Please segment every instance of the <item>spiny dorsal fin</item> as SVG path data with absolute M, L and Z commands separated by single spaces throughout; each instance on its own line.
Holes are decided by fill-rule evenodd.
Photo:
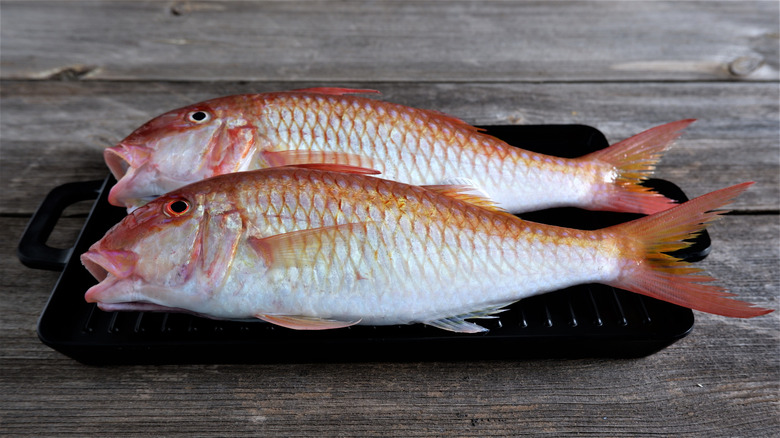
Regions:
M 292 90 L 289 92 L 300 93 L 311 93 L 333 95 L 358 94 L 381 94 L 379 91 L 371 89 L 353 89 L 349 88 L 327 87 L 311 87 L 313 88 L 308 88 Z

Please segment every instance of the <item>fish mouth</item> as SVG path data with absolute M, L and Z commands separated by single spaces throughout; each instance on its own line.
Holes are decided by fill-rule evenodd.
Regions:
M 156 296 L 164 296 L 169 290 L 163 287 L 154 287 L 147 285 L 139 287 L 138 283 L 139 279 L 132 275 L 134 269 L 136 257 L 135 253 L 127 251 L 91 250 L 81 256 L 81 261 L 85 267 L 99 282 L 88 289 L 85 294 L 85 301 L 89 303 L 96 303 L 101 310 L 109 312 L 122 311 L 183 313 L 194 313 L 186 309 L 162 305 L 154 302 Z
M 106 148 L 103 153 L 104 160 L 115 178 L 119 180 L 126 175 L 131 168 L 138 168 L 149 160 L 151 156 L 151 152 L 149 148 L 145 146 L 134 145 L 127 143 L 120 143 L 115 146 Z
M 198 314 L 192 311 L 182 308 L 168 306 L 154 302 L 153 295 L 168 292 L 167 290 L 146 287 L 139 290 L 132 280 L 116 278 L 109 273 L 104 280 L 88 289 L 85 294 L 85 301 L 89 303 L 95 303 L 100 310 L 108 312 L 126 311 L 179 313 Z
M 96 303 L 99 309 L 107 312 L 126 311 L 151 312 L 184 313 L 193 313 L 185 309 L 162 305 L 148 300 L 140 293 L 126 280 L 115 278 L 109 274 L 106 279 L 88 289 L 85 295 L 85 301 L 89 303 Z
M 119 311 L 177 312 L 185 312 L 185 310 L 166 306 L 151 301 L 149 297 L 139 291 L 135 280 L 126 276 L 122 278 L 115 275 L 116 270 L 114 265 L 111 265 L 107 258 L 96 252 L 90 252 L 82 255 L 82 262 L 87 269 L 99 282 L 88 289 L 85 294 L 85 300 L 89 303 L 96 303 L 100 309 L 108 312 Z
M 108 200 L 111 205 L 121 207 L 125 207 L 129 213 L 144 205 L 162 195 L 164 193 L 152 194 L 139 194 L 132 186 L 140 184 L 136 180 L 138 176 L 132 170 L 121 178 L 109 191 Z
M 118 180 L 125 176 L 128 170 L 131 166 L 131 161 L 126 149 L 121 145 L 108 148 L 104 150 L 103 156 L 106 163 L 114 177 Z
M 113 147 L 106 148 L 103 152 L 104 160 L 117 182 L 110 190 L 108 199 L 110 204 L 122 207 L 129 207 L 130 211 L 144 204 L 157 196 L 135 196 L 134 185 L 139 184 L 135 180 L 137 176 L 135 172 L 149 161 L 151 154 L 150 149 L 146 147 L 123 143 L 120 143 Z
M 101 282 L 105 280 L 109 274 L 120 279 L 129 277 L 133 272 L 137 259 L 137 255 L 130 251 L 116 250 L 112 251 L 91 250 L 81 255 L 81 262 L 94 278 Z
M 126 189 L 122 188 L 128 183 L 125 177 L 130 169 L 132 168 L 130 156 L 127 149 L 121 145 L 105 149 L 103 153 L 104 159 L 112 174 L 118 182 L 110 190 L 108 199 L 110 204 L 124 207 L 127 203 L 123 193 Z

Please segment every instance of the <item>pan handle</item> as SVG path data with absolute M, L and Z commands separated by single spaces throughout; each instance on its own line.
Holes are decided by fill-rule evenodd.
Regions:
M 57 222 L 66 208 L 80 201 L 98 198 L 105 181 L 103 180 L 94 180 L 64 184 L 53 189 L 45 198 L 30 220 L 20 240 L 17 250 L 17 256 L 24 265 L 31 268 L 58 271 L 63 270 L 74 248 L 55 248 L 47 245 L 46 243 Z

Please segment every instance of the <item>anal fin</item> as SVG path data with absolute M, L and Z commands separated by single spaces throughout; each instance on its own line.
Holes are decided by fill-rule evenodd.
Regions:
M 424 321 L 425 324 L 445 330 L 460 333 L 483 333 L 489 330 L 477 324 L 466 321 L 466 319 L 487 319 L 496 318 L 496 314 L 506 311 L 506 307 L 515 302 L 516 301 L 501 303 L 471 312 L 430 321 Z
M 441 329 L 458 333 L 483 333 L 489 330 L 477 324 L 471 323 L 455 317 L 451 317 L 438 320 L 425 322 L 425 324 Z

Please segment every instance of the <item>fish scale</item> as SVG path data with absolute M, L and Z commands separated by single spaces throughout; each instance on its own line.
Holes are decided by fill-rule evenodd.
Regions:
M 506 159 L 509 155 L 498 141 L 479 140 L 464 134 L 455 126 L 441 126 L 432 122 L 427 115 L 417 110 L 405 108 L 401 112 L 394 106 L 378 102 L 374 108 L 363 107 L 361 114 L 351 112 L 357 105 L 351 105 L 344 99 L 328 99 L 321 97 L 304 97 L 292 95 L 279 97 L 270 103 L 265 103 L 263 113 L 268 115 L 268 123 L 264 125 L 264 132 L 279 136 L 272 143 L 278 144 L 281 149 L 297 143 L 314 150 L 327 150 L 333 148 L 320 133 L 325 129 L 330 129 L 339 134 L 329 136 L 338 140 L 345 137 L 362 140 L 359 148 L 355 147 L 356 142 L 349 142 L 349 152 L 359 154 L 371 149 L 377 158 L 375 162 L 377 170 L 388 174 L 389 179 L 407 180 L 415 184 L 429 184 L 435 180 L 435 176 L 444 174 L 457 175 L 456 169 L 462 169 L 473 159 L 473 172 L 479 172 L 488 177 L 496 172 L 488 172 L 489 161 L 493 159 Z M 489 152 L 479 157 L 466 147 L 475 143 Z M 269 115 L 275 111 L 282 111 L 289 107 L 302 108 L 299 112 L 293 114 Z M 427 166 L 414 165 L 416 160 L 402 160 L 408 156 L 414 156 Z M 283 129 L 275 133 L 276 123 L 281 117 Z M 353 126 L 335 122 L 343 120 L 355 121 Z M 298 133 L 313 132 L 311 137 L 301 138 Z M 391 163 L 398 169 L 395 173 L 384 163 Z M 453 166 L 445 165 L 452 160 L 456 160 Z M 496 185 L 498 181 L 492 180 L 490 185 Z M 333 117 L 334 112 L 343 116 Z M 392 106 L 389 111 L 384 106 Z M 397 151 L 394 156 L 389 151 Z

